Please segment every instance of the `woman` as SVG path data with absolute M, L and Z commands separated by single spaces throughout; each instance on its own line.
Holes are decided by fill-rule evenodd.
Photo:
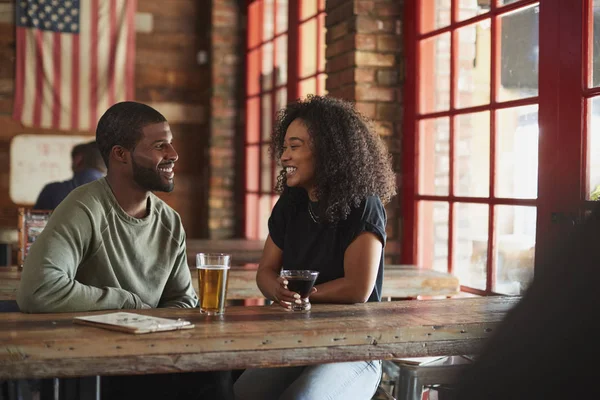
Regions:
M 269 232 L 257 274 L 257 283 L 264 296 L 288 309 L 293 301 L 299 302 L 299 295 L 287 290 L 287 282 L 278 276 L 282 268 L 316 270 L 320 272 L 310 299 L 312 303 L 359 303 L 369 301 L 380 301 L 383 275 L 383 248 L 386 238 L 386 214 L 383 205 L 395 195 L 395 176 L 392 170 L 390 157 L 382 141 L 350 103 L 329 97 L 310 96 L 305 100 L 290 104 L 278 114 L 276 126 L 271 138 L 271 153 L 280 161 L 283 168 L 278 178 L 276 189 L 281 195 L 273 210 L 268 223 Z M 236 399 L 370 399 L 376 390 L 381 374 L 381 361 L 337 363 L 302 367 L 246 370 L 234 384 Z

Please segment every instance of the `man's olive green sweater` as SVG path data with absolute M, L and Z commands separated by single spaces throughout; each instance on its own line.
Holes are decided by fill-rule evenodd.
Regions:
M 69 312 L 114 309 L 139 309 L 146 305 L 153 307 L 196 307 L 197 299 L 187 262 L 185 232 L 178 214 L 155 195 L 150 194 L 148 202 L 149 215 L 140 219 L 134 218 L 125 213 L 116 200 L 105 177 L 73 190 L 53 212 L 46 226 L 31 247 L 25 261 L 17 297 L 18 304 L 22 312 Z

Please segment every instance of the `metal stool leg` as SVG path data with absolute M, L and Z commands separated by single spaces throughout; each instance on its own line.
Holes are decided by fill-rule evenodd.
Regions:
M 79 378 L 79 399 L 92 400 L 100 400 L 100 376 L 95 376 L 93 377 Z
M 401 368 L 400 373 L 396 387 L 395 397 L 399 400 L 421 400 L 423 391 L 423 384 L 418 377 L 403 373 Z

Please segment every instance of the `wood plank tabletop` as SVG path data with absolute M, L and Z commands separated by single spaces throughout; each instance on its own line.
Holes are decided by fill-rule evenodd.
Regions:
M 382 293 L 385 298 L 415 298 L 419 296 L 451 296 L 459 293 L 460 287 L 458 279 L 454 275 L 403 265 L 390 265 L 385 267 Z M 263 298 L 262 294 L 258 288 L 255 280 L 257 264 L 248 264 L 244 266 L 234 266 L 230 271 L 227 296 L 228 300 L 239 300 Z M 21 273 L 20 269 L 14 265 L 10 267 L 0 267 L 0 300 L 15 300 Z M 198 291 L 197 272 L 195 268 L 191 268 L 194 288 Z
M 307 365 L 316 363 L 444 355 L 477 354 L 482 344 L 520 298 L 495 296 L 475 298 L 387 302 L 350 305 L 332 305 L 314 304 L 311 312 L 293 313 L 276 306 L 228 307 L 224 316 L 202 316 L 197 309 L 159 309 L 136 311 L 141 314 L 172 318 L 183 318 L 195 324 L 194 329 L 138 335 L 73 324 L 73 317 L 77 315 L 101 314 L 106 312 L 51 314 L 0 313 L 0 379 L 163 373 L 190 371 L 239 369 L 253 367 Z

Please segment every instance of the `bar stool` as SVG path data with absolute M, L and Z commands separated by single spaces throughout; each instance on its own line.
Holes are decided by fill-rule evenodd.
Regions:
M 398 377 L 394 388 L 393 395 L 399 400 L 421 400 L 424 388 L 434 385 L 450 385 L 456 383 L 458 379 L 465 369 L 473 362 L 473 358 L 469 356 L 448 356 L 444 357 L 432 357 L 401 359 L 392 361 L 399 368 Z

